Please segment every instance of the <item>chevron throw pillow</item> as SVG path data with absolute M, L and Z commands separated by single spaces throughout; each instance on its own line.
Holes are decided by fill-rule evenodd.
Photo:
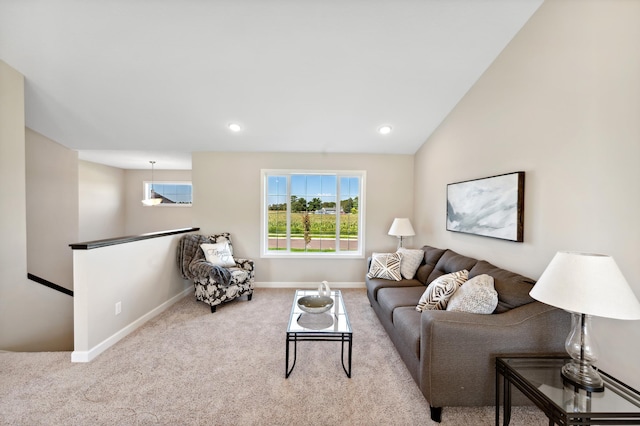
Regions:
M 401 276 L 400 268 L 402 257 L 401 253 L 372 253 L 372 259 L 369 271 L 367 275 L 368 278 L 379 278 L 391 280 L 400 281 L 402 277 Z
M 425 310 L 446 310 L 448 301 L 456 291 L 468 278 L 468 270 L 463 270 L 440 276 L 431 282 L 421 297 L 416 309 L 416 310 L 421 312 Z

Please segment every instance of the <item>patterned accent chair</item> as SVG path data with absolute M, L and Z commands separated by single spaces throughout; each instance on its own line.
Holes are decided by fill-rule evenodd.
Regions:
M 254 260 L 234 258 L 235 266 L 231 267 L 217 266 L 207 261 L 206 256 L 200 244 L 212 244 L 228 242 L 230 252 L 233 256 L 233 248 L 229 232 L 207 236 L 196 234 L 186 234 L 179 241 L 177 253 L 177 263 L 182 277 L 194 283 L 196 299 L 210 305 L 212 314 L 216 311 L 217 305 L 240 297 L 246 294 L 251 301 L 254 285 Z

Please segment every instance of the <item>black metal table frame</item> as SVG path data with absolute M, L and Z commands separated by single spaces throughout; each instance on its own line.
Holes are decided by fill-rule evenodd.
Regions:
M 338 341 L 342 342 L 341 347 L 341 358 L 342 366 L 348 378 L 351 378 L 352 356 L 352 332 L 287 332 L 286 341 L 285 374 L 285 378 L 288 378 L 295 367 L 297 355 L 297 343 L 301 341 Z M 289 369 L 289 365 L 290 343 L 293 342 L 294 348 L 293 359 L 293 363 Z M 345 343 L 347 343 L 348 351 L 348 369 L 345 365 Z
M 511 388 L 512 384 L 539 408 L 543 411 L 549 420 L 549 425 L 590 425 L 594 422 L 599 425 L 640 425 L 640 418 L 630 418 L 639 415 L 635 413 L 581 413 L 567 413 L 547 397 L 526 379 L 511 368 L 501 357 L 496 357 L 495 403 L 496 405 L 495 426 L 500 426 L 500 374 L 503 378 L 503 426 L 509 426 L 511 414 Z M 608 384 L 612 384 L 619 390 L 626 393 L 637 392 L 628 386 L 600 370 L 600 374 L 608 379 Z M 516 357 L 503 357 L 507 359 Z

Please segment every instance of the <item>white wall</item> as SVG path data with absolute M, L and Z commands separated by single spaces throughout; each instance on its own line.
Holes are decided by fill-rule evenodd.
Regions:
M 192 284 L 180 277 L 176 261 L 176 252 L 179 240 L 184 234 L 172 235 L 87 250 L 73 249 L 75 290 L 74 295 L 74 350 L 71 360 L 79 362 L 88 362 L 151 318 L 160 313 L 188 293 L 192 293 Z M 120 302 L 121 312 L 116 315 L 115 304 Z
M 136 235 L 144 233 L 162 231 L 174 229 L 187 228 L 192 226 L 192 207 L 174 205 L 146 207 L 142 205 L 141 201 L 143 197 L 143 181 L 151 181 L 151 174 L 150 170 L 125 170 L 124 188 L 125 204 L 125 235 Z M 154 181 L 191 181 L 191 170 L 156 170 L 154 172 Z
M 410 217 L 413 207 L 413 156 L 405 155 L 298 154 L 272 153 L 227 153 L 202 152 L 193 154 L 192 162 L 194 191 L 193 226 L 200 227 L 203 234 L 227 231 L 231 233 L 234 245 L 234 252 L 237 256 L 252 258 L 256 263 L 256 281 L 261 285 L 279 285 L 283 283 L 316 283 L 325 280 L 335 283 L 349 283 L 357 285 L 363 283 L 366 270 L 365 259 L 348 260 L 344 259 L 282 259 L 260 258 L 261 206 L 261 169 L 342 170 L 366 170 L 366 207 L 365 250 L 368 256 L 372 251 L 395 251 L 397 240 L 387 234 L 394 217 Z
M 27 256 L 28 272 L 73 291 L 73 271 L 72 252 L 68 244 L 78 242 L 78 164 L 77 153 L 59 144 L 32 130 L 27 127 L 26 135 L 27 247 Z
M 415 229 L 421 242 L 458 251 L 537 278 L 558 249 L 606 253 L 614 257 L 636 294 L 640 296 L 640 222 L 637 215 L 640 209 L 640 58 L 638 54 L 640 2 L 617 0 L 566 0 L 545 2 L 531 19 L 415 156 Z M 526 171 L 525 196 L 524 243 L 515 243 L 445 231 L 446 184 L 520 170 Z M 636 361 L 640 346 L 640 322 L 607 320 L 596 318 L 594 322 L 595 336 L 601 347 L 600 367 L 640 389 L 640 364 Z
M 0 186 L 0 236 L 0 318 L 0 350 L 27 351 L 63 350 L 70 347 L 70 332 L 72 298 L 66 295 L 33 282 L 27 279 L 26 183 L 25 175 L 26 171 L 24 105 L 24 76 L 0 60 L 0 178 L 4 184 Z
M 126 228 L 125 223 L 126 218 L 125 211 L 125 171 L 121 169 L 86 161 L 78 161 L 79 187 L 79 239 L 73 242 L 87 241 L 124 236 Z

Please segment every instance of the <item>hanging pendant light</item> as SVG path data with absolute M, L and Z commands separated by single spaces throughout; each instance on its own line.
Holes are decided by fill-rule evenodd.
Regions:
M 148 161 L 151 163 L 152 177 L 151 183 L 150 198 L 144 199 L 142 201 L 143 205 L 148 206 L 154 206 L 159 204 L 162 202 L 162 198 L 155 198 L 155 193 L 153 188 L 154 178 L 154 167 L 155 161 Z

